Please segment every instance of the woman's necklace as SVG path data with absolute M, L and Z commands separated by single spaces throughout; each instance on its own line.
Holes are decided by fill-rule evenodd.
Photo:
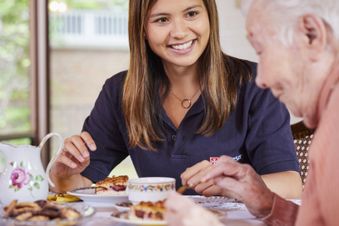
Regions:
M 196 96 L 199 93 L 200 89 L 198 89 L 194 95 L 190 98 L 186 98 L 182 99 L 180 98 L 176 95 L 175 95 L 173 91 L 171 91 L 171 94 L 177 99 L 181 102 L 181 106 L 185 109 L 189 109 L 192 105 L 192 101 Z

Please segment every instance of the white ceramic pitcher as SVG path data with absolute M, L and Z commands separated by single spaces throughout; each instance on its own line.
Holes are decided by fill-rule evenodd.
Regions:
M 58 137 L 60 143 L 58 149 L 58 154 L 63 146 L 63 140 L 60 134 L 54 133 L 50 133 L 43 138 L 39 146 L 37 147 L 29 145 L 21 145 L 17 146 L 0 143 L 0 202 L 4 205 L 6 205 L 14 199 L 21 201 L 32 201 L 42 199 L 46 199 L 48 194 L 48 183 L 54 186 L 49 177 L 49 171 L 54 161 L 50 161 L 46 169 L 46 174 L 41 161 L 41 150 L 48 139 L 54 136 Z

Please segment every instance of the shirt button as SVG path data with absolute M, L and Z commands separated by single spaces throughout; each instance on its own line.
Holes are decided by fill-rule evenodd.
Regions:
M 172 135 L 172 137 L 171 135 L 172 141 L 176 141 L 176 135 Z

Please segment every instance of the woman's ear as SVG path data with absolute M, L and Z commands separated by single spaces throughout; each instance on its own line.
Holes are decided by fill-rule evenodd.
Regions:
M 322 52 L 326 50 L 328 38 L 328 30 L 327 30 L 325 22 L 319 17 L 315 15 L 311 14 L 306 14 L 301 17 L 299 21 L 299 31 L 302 33 L 304 42 L 304 47 L 306 47 L 306 50 L 309 54 L 311 60 L 313 61 L 317 61 L 321 55 Z

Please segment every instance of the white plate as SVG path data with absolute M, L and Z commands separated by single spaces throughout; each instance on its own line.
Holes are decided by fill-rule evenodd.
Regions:
M 208 209 L 230 210 L 246 209 L 246 206 L 242 203 L 234 199 L 229 198 L 220 196 L 216 196 L 206 197 L 198 195 L 194 196 L 194 195 L 190 196 L 187 196 L 190 198 L 196 203 Z
M 300 206 L 301 204 L 301 199 L 288 199 L 291 201 L 296 204 Z
M 111 217 L 117 222 L 124 223 L 138 225 L 150 225 L 157 226 L 155 225 L 162 226 L 167 225 L 167 222 L 163 220 L 151 220 L 133 219 L 128 219 L 128 212 L 126 211 L 125 211 L 118 213 Z
M 132 203 L 128 201 L 129 202 L 119 202 L 114 204 L 114 207 L 120 211 L 129 211 L 130 210 L 130 206 L 120 205 L 123 203 L 130 203 L 132 206 Z
M 124 202 L 128 201 L 128 196 L 127 192 L 121 192 L 114 194 L 110 193 L 102 194 L 103 193 L 97 194 L 95 192 L 95 188 L 79 188 L 81 189 L 76 189 L 70 192 L 67 192 L 68 194 L 76 196 L 88 204 L 92 206 L 99 207 L 104 206 L 102 207 L 112 206 L 116 203 Z

